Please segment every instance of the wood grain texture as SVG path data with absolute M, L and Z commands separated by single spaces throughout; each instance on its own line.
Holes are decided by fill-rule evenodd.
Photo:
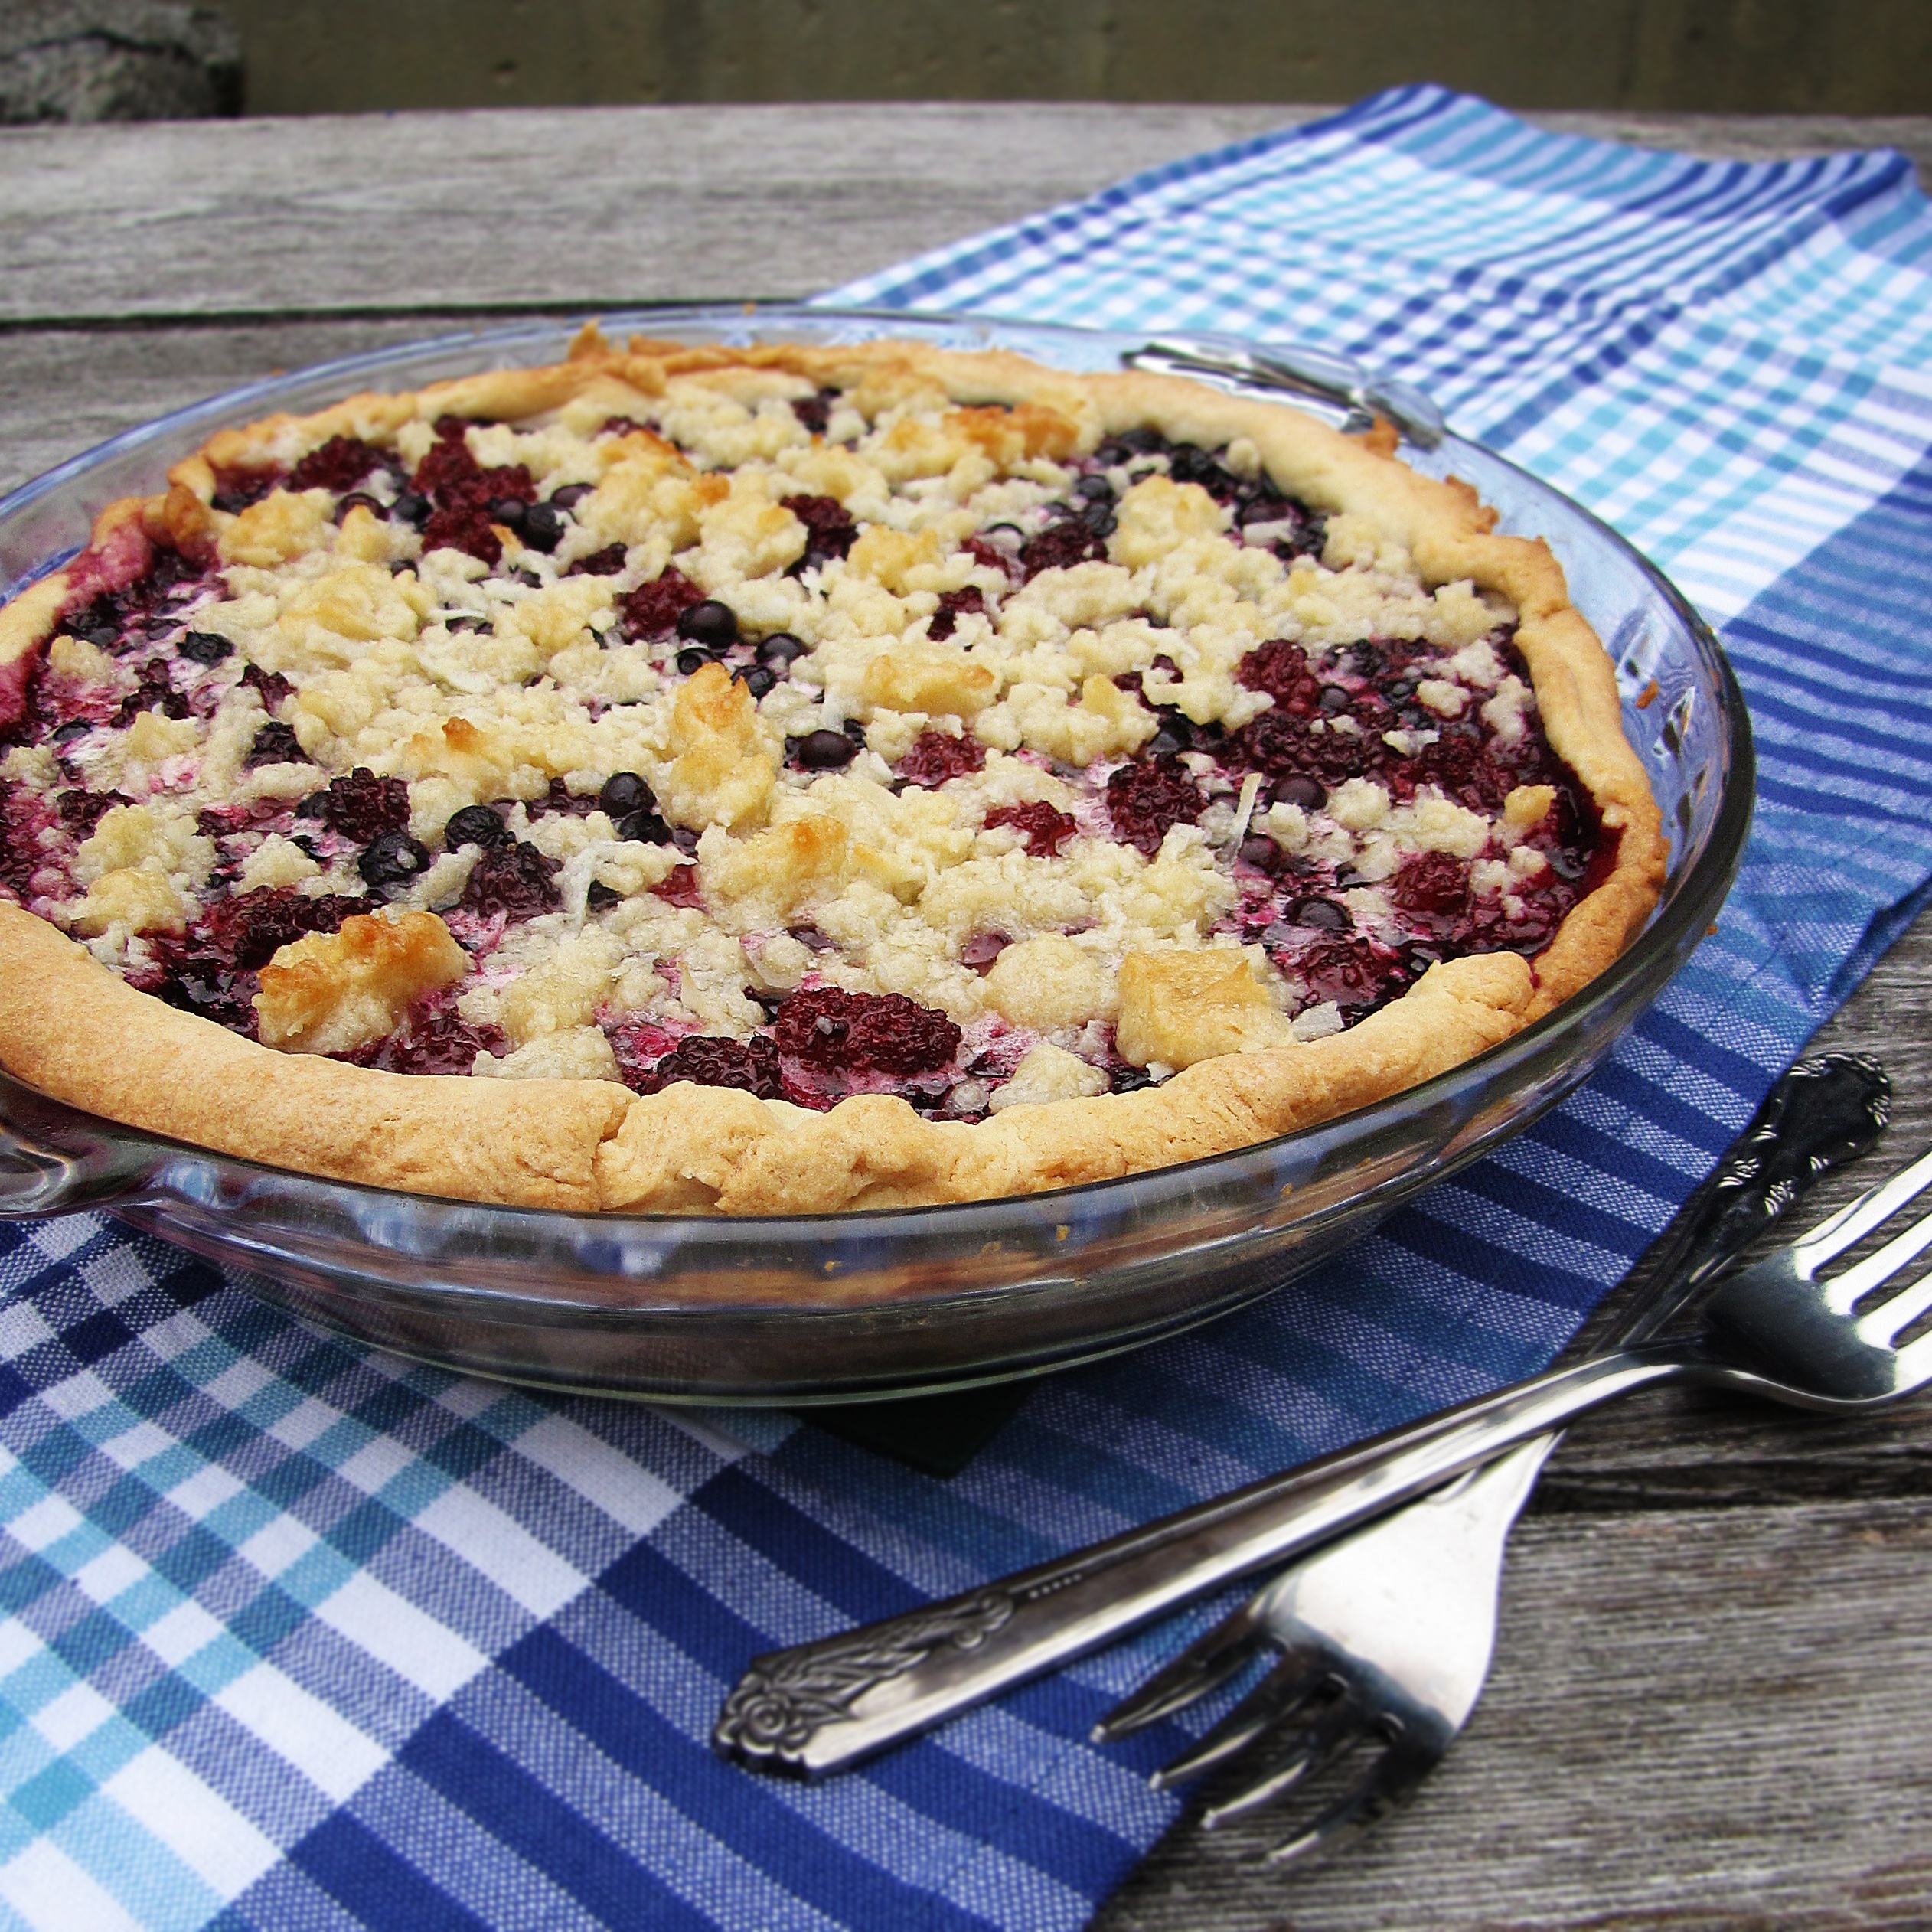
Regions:
M 1157 108 L 1122 111 L 1090 105 L 966 107 L 937 104 L 890 106 L 614 109 L 171 123 L 129 128 L 0 129 L 0 321 L 498 308 L 807 293 L 1094 188 L 1128 173 L 1308 115 L 1278 108 Z
M 1826 1420 L 1712 1395 L 1659 1391 L 1578 1423 L 1558 1450 L 1513 1541 L 1491 1684 L 1467 1732 L 1408 1812 L 1343 1857 L 1288 1876 L 1264 1862 L 1295 1813 L 1203 1832 L 1184 1819 L 1098 1917 L 1094 1932 L 1175 1932 L 1268 1927 L 1301 1932 L 1430 1932 L 1468 1926 L 1532 1932 L 1922 1927 L 1932 1922 L 1932 1431 L 1924 1402 L 1866 1419 Z M 1932 916 L 1896 945 L 1813 1045 L 1876 1052 L 1893 1074 L 1897 1103 L 1888 1143 L 1865 1165 L 1821 1183 L 1803 1219 L 1816 1220 L 1932 1141 L 1932 1045 L 1922 1021 L 1932 990 Z
M 276 316 L 547 308 L 675 299 L 801 295 L 1094 189 L 1141 168 L 1320 114 L 1307 106 L 1112 106 L 1090 103 L 931 103 L 803 106 L 606 108 L 0 129 L 0 325 L 82 318 L 99 325 L 146 318 Z M 1558 114 L 1529 117 L 1565 131 L 1757 158 L 1875 143 L 1904 146 L 1924 166 L 1932 159 L 1932 119 Z
M 1924 1827 L 1932 1814 L 1932 1761 L 1924 1746 L 1932 1658 L 1932 1522 L 1916 1503 L 1532 1518 L 1517 1532 L 1490 1689 L 1464 1738 L 1409 1808 L 1343 1857 L 1291 1876 L 1267 1868 L 1264 1854 L 1289 1834 L 1283 1820 L 1251 1819 L 1209 1835 L 1185 1823 L 1166 1839 L 1095 1922 L 1095 1931 L 1447 1932 L 1447 1928 L 1791 1928 L 1924 1927 L 1932 1875 Z
M 1932 1924 L 1930 1735 L 1932 1438 L 1921 1408 L 1856 1423 L 1826 1423 L 1712 1398 L 1661 1395 L 1582 1425 L 1565 1443 L 1516 1541 L 1495 1678 L 1470 1731 L 1410 1812 L 1346 1859 L 1287 1878 L 1260 1862 L 1281 1826 L 1173 1832 L 1100 1916 L 1104 1932 L 1284 1927 L 1421 1932 L 1439 1927 L 1838 1927 Z M 1017 106 L 624 110 L 0 132 L 0 488 L 155 414 L 257 375 L 433 331 L 501 308 L 704 294 L 798 294 L 1093 188 L 1136 168 L 1317 111 Z M 1880 1052 L 1900 1095 L 1894 1159 L 1932 1139 L 1932 921 L 1921 921 L 1821 1038 Z M 1564 129 L 1753 158 L 1889 144 L 1932 163 L 1932 124 L 1548 114 Z M 1826 1204 L 1855 1191 L 1857 1177 L 1827 1183 Z

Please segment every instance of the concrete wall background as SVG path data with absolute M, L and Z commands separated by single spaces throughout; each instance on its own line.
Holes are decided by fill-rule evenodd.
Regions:
M 1341 102 L 1396 82 L 1430 78 L 1522 107 L 1877 114 L 1932 112 L 1932 0 L 214 0 L 242 33 L 249 113 L 292 113 L 412 107 L 836 100 L 982 99 Z

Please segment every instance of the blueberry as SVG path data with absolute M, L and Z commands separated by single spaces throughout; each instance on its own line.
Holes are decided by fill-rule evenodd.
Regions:
M 1333 684 L 1322 686 L 1319 697 L 1320 707 L 1323 712 L 1331 715 L 1346 712 L 1349 708 L 1353 701 L 1351 693 L 1344 687 Z
M 699 842 L 699 834 L 690 828 L 680 827 L 671 830 L 671 841 L 679 852 L 687 858 L 696 856 Z
M 1242 840 L 1238 855 L 1240 860 L 1272 876 L 1283 868 L 1284 852 L 1273 839 L 1264 834 L 1252 834 Z
M 1080 478 L 1075 486 L 1077 494 L 1093 501 L 1111 503 L 1114 494 L 1113 486 L 1104 475 L 1088 475 Z
M 1190 720 L 1176 711 L 1163 713 L 1162 725 L 1147 748 L 1147 755 L 1155 758 L 1172 756 L 1193 748 L 1195 734 Z
M 1558 877 L 1568 882 L 1573 882 L 1581 878 L 1588 870 L 1588 861 L 1579 853 L 1562 848 L 1549 850 L 1545 856 L 1551 870 Z
M 432 862 L 426 848 L 405 832 L 395 831 L 382 833 L 370 844 L 357 860 L 357 871 L 372 889 L 403 884 L 423 874 Z
M 587 888 L 586 904 L 592 911 L 601 910 L 619 902 L 622 895 L 613 889 L 604 886 L 601 882 L 592 880 Z
M 840 727 L 844 734 L 856 749 L 863 749 L 866 743 L 866 728 L 862 722 L 856 719 L 847 719 Z
M 739 674 L 755 701 L 760 699 L 774 688 L 778 680 L 775 672 L 762 665 L 754 667 Z
M 245 769 L 268 763 L 289 763 L 308 762 L 291 726 L 272 719 L 258 729 L 245 760 Z M 316 812 L 297 815 L 315 816 L 319 814 L 319 806 Z
M 431 512 L 432 506 L 427 497 L 413 490 L 405 490 L 399 494 L 390 509 L 390 515 L 420 528 L 426 522 Z
M 85 720 L 73 720 L 64 723 L 56 728 L 50 736 L 53 742 L 65 745 L 86 735 L 94 726 Z
M 788 749 L 798 764 L 806 769 L 837 769 L 850 765 L 859 749 L 844 732 L 821 728 L 788 741 Z
M 605 781 L 598 795 L 598 806 L 615 821 L 640 811 L 654 811 L 658 802 L 651 786 L 638 773 L 620 771 Z
M 573 512 L 578 504 L 593 491 L 595 485 L 586 482 L 566 485 L 553 492 L 547 501 L 560 511 Z
M 490 507 L 490 516 L 493 521 L 521 533 L 529 507 L 519 498 L 507 497 L 494 501 Z
M 691 648 L 679 651 L 675 660 L 677 670 L 680 675 L 688 677 L 694 674 L 706 665 L 716 661 L 713 653 L 700 648 Z
M 1144 1069 L 1124 1064 L 1111 1072 L 1110 1077 L 1111 1092 L 1118 1094 L 1139 1091 L 1157 1084 L 1154 1077 Z
M 782 631 L 769 635 L 757 645 L 757 654 L 761 662 L 783 674 L 798 658 L 808 654 L 812 648 L 791 634 Z
M 1289 909 L 1289 916 L 1294 924 L 1325 932 L 1336 932 L 1349 929 L 1353 922 L 1346 909 L 1332 900 L 1316 896 L 1295 901 Z
M 514 835 L 499 814 L 488 806 L 478 804 L 464 808 L 454 813 L 444 827 L 443 838 L 445 849 L 452 851 L 463 845 L 473 844 L 487 850 L 514 844 Z
M 724 650 L 739 641 L 737 617 L 729 605 L 716 599 L 707 599 L 687 608 L 677 620 L 677 635 L 687 641 L 716 650 Z
M 1272 788 L 1275 801 L 1294 805 L 1305 810 L 1319 810 L 1326 801 L 1326 789 L 1314 778 L 1297 773 L 1275 781 Z
M 211 633 L 189 630 L 176 646 L 180 654 L 194 662 L 208 667 L 219 664 L 232 654 L 234 648 L 228 639 Z
M 659 845 L 672 842 L 674 836 L 664 820 L 653 809 L 641 808 L 617 819 L 615 827 L 616 837 L 621 840 Z
M 550 502 L 540 502 L 528 507 L 524 514 L 521 535 L 527 547 L 546 554 L 553 550 L 561 537 L 565 525 L 564 516 Z

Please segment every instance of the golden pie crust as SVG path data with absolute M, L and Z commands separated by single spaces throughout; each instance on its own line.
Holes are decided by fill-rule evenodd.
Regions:
M 230 521 L 211 510 L 218 475 L 345 434 L 371 439 L 451 413 L 516 424 L 612 383 L 648 399 L 690 371 L 777 370 L 880 398 L 937 390 L 957 405 L 1036 406 L 1075 426 L 1082 447 L 1141 426 L 1212 450 L 1247 438 L 1276 486 L 1318 511 L 1353 513 L 1408 551 L 1425 586 L 1466 581 L 1513 604 L 1544 733 L 1593 801 L 1615 861 L 1534 961 L 1503 951 L 1438 963 L 1393 1002 L 1327 1036 L 1213 1054 L 1144 1090 L 1010 1106 L 980 1121 L 931 1121 L 893 1095 L 853 1094 L 823 1113 L 729 1088 L 680 1083 L 641 1097 L 606 1079 L 494 1079 L 376 1072 L 310 1052 L 273 1051 L 136 990 L 41 918 L 0 901 L 0 1066 L 41 1092 L 107 1119 L 276 1167 L 413 1193 L 525 1206 L 652 1212 L 809 1213 L 983 1199 L 1095 1181 L 1237 1149 L 1402 1092 L 1499 1044 L 1574 994 L 1618 955 L 1655 908 L 1665 862 L 1658 813 L 1638 759 L 1624 735 L 1612 667 L 1542 542 L 1495 534 L 1493 515 L 1464 484 L 1425 478 L 1397 459 L 1388 428 L 1351 438 L 1294 409 L 1147 373 L 1069 375 L 1004 353 L 949 353 L 893 341 L 847 348 L 692 348 L 639 339 L 618 350 L 589 331 L 561 365 L 474 375 L 411 394 L 357 396 L 306 419 L 278 418 L 220 436 L 171 471 L 166 493 L 111 504 L 95 526 L 97 549 L 132 527 L 185 551 L 207 550 Z M 37 583 L 0 611 L 0 671 L 51 637 L 72 586 L 65 571 Z M 729 794 L 729 759 L 714 776 Z

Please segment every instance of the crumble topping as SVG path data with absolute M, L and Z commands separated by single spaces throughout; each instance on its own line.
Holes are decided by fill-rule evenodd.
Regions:
M 1545 945 L 1606 855 L 1581 788 L 1548 749 L 1503 600 L 1422 580 L 1412 558 L 1359 514 L 1317 514 L 1274 486 L 1245 439 L 1210 452 L 1141 429 L 1110 439 L 1046 405 L 962 406 L 882 367 L 840 392 L 775 367 L 699 370 L 648 394 L 612 374 L 517 423 L 419 417 L 368 400 L 367 432 L 308 445 L 286 431 L 269 466 L 218 474 L 203 544 L 81 559 L 71 602 L 0 729 L 0 890 L 68 931 L 137 987 L 283 1050 L 330 1053 L 397 1071 L 618 1079 L 646 1093 L 686 1079 L 823 1108 L 849 1092 L 896 1092 L 940 1119 L 1147 1085 L 1212 1055 L 1325 1037 L 1400 994 L 1438 958 Z

